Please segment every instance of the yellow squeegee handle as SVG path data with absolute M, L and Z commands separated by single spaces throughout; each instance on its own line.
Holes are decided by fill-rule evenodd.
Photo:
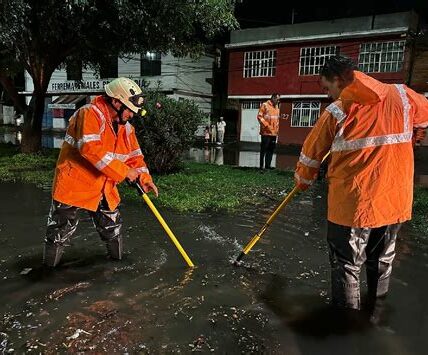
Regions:
M 235 263 L 239 263 L 242 258 L 249 253 L 249 252 L 263 235 L 268 228 L 281 210 L 291 201 L 294 196 L 300 189 L 296 186 L 295 186 L 276 209 L 272 214 L 267 221 L 259 231 L 260 232 L 256 233 L 250 241 L 244 248 L 235 261 Z M 323 162 L 327 159 L 330 154 L 330 151 L 323 157 L 322 162 Z
M 142 187 L 138 182 L 132 182 L 128 180 L 127 181 L 128 184 L 136 188 L 139 194 L 144 200 L 151 210 L 174 244 L 186 262 L 189 267 L 194 267 L 193 263 L 169 227 L 154 205 L 151 200 L 145 192 Z
M 267 221 L 259 231 L 259 232 L 255 234 L 248 244 L 246 245 L 241 253 L 237 258 L 236 261 L 239 262 L 242 258 L 244 255 L 248 254 L 248 253 L 263 235 L 273 221 L 281 210 L 291 201 L 294 196 L 299 190 L 297 186 L 295 186 L 292 190 L 285 198 L 272 214 Z

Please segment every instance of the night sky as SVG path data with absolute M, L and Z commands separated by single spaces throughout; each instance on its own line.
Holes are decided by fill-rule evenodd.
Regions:
M 294 23 L 323 20 L 328 20 L 345 17 L 351 17 L 407 11 L 414 9 L 421 17 L 426 22 L 428 22 L 428 0 L 356 0 L 352 1 L 348 0 L 344 0 L 340 2 L 326 1 L 288 1 L 284 0 L 280 1 L 264 0 L 241 0 L 237 3 L 235 14 L 242 28 L 271 26 L 273 25 L 290 24 L 292 20 L 293 7 L 294 9 Z

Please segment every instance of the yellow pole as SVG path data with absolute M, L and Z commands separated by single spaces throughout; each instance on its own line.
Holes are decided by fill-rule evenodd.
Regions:
M 147 194 L 143 194 L 142 196 L 145 201 L 156 217 L 168 235 L 187 263 L 189 267 L 194 267 L 193 263 L 179 242 L 176 238 L 171 230 L 150 199 Z
M 256 233 L 250 241 L 244 248 L 240 254 L 235 261 L 234 264 L 237 265 L 243 257 L 249 253 L 249 252 L 260 239 L 271 224 L 278 214 L 290 201 L 299 190 L 296 185 L 289 194 L 285 198 L 272 214 L 267 221 L 259 231 L 260 232 Z M 322 162 L 324 162 L 330 154 L 330 151 L 323 157 Z
M 259 232 L 255 234 L 248 244 L 245 247 L 241 253 L 237 258 L 235 262 L 236 263 L 238 263 L 254 246 L 263 235 L 273 221 L 281 210 L 286 206 L 298 191 L 298 189 L 296 185 L 272 214 L 267 221 L 259 231 Z
M 194 267 L 193 263 L 171 230 L 152 202 L 148 196 L 144 191 L 141 185 L 137 182 L 132 182 L 127 179 L 127 183 L 131 186 L 134 186 L 147 204 L 162 226 L 186 262 L 189 267 Z

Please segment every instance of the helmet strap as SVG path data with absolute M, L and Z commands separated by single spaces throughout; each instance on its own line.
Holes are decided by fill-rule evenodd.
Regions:
M 120 108 L 118 109 L 113 105 L 112 98 L 111 99 L 110 96 L 108 101 L 113 110 L 117 113 L 119 119 L 118 123 L 121 125 L 125 125 L 126 123 L 126 122 L 123 118 L 123 113 L 126 108 L 126 107 L 122 102 Z M 119 99 L 118 101 L 120 102 Z

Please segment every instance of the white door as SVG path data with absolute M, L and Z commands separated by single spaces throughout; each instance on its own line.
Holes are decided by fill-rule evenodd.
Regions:
M 255 103 L 251 102 L 251 106 L 244 102 L 241 107 L 241 118 L 240 141 L 247 142 L 260 142 L 261 140 L 259 132 L 260 129 L 258 120 L 257 119 L 257 115 L 260 104 L 259 102 Z M 249 106 L 252 108 L 245 108 Z

